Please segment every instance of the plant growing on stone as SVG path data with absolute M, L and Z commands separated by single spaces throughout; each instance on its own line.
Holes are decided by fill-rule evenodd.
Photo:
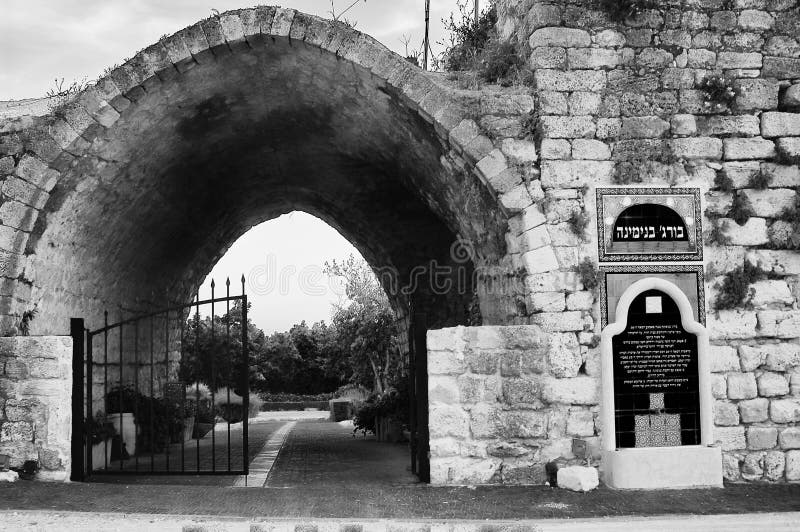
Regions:
M 46 96 L 50 100 L 48 104 L 50 113 L 59 118 L 64 118 L 64 112 L 67 105 L 81 92 L 88 87 L 88 83 L 85 78 L 79 81 L 74 81 L 68 85 L 65 85 L 65 80 L 56 78 L 54 81 L 54 86 L 47 91 Z
M 634 18 L 641 14 L 644 10 L 658 6 L 656 2 L 649 0 L 599 0 L 599 5 L 607 14 L 611 20 L 618 22 L 623 22 L 629 18 Z
M 727 175 L 721 172 L 718 172 L 715 177 L 714 183 L 714 187 L 718 189 L 723 192 L 729 193 L 734 190 L 734 184 L 732 179 Z
M 733 196 L 733 201 L 730 209 L 728 213 L 728 217 L 733 219 L 738 225 L 745 225 L 752 215 L 752 207 L 747 197 L 744 194 L 738 193 Z
M 35 304 L 33 308 L 23 312 L 18 328 L 19 331 L 22 336 L 30 336 L 30 323 L 35 319 L 39 312 L 38 305 Z
M 719 294 L 717 295 L 715 306 L 718 310 L 731 309 L 742 305 L 747 297 L 751 294 L 751 285 L 756 282 L 764 279 L 768 277 L 768 273 L 758 266 L 746 260 L 743 265 L 736 268 L 725 275 L 723 279 Z
M 586 257 L 578 264 L 577 273 L 585 290 L 592 291 L 599 285 L 599 273 L 594 263 L 590 258 Z
M 733 79 L 723 75 L 713 75 L 699 82 L 699 88 L 704 91 L 704 106 L 708 111 L 715 112 L 723 111 L 729 109 L 735 100 L 736 96 L 736 91 L 733 86 Z
M 584 210 L 574 210 L 567 222 L 574 234 L 583 239 L 586 228 L 590 222 L 590 217 Z
M 731 239 L 726 233 L 727 225 L 728 221 L 724 220 L 715 221 L 712 217 L 707 215 L 708 218 L 712 220 L 711 228 L 708 233 L 706 239 L 706 243 L 709 245 L 715 245 L 725 246 L 731 244 Z
M 773 223 L 769 229 L 769 237 L 773 248 L 780 249 L 800 249 L 800 196 L 796 196 L 794 205 L 785 209 Z
M 531 110 L 521 118 L 521 128 L 520 135 L 522 139 L 536 141 L 538 136 L 539 113 L 535 110 Z
M 790 165 L 800 165 L 800 154 L 794 153 L 789 152 L 785 146 L 779 143 L 778 143 L 776 152 L 777 151 L 775 159 L 779 164 Z
M 443 26 L 448 33 L 447 42 L 439 42 L 444 48 L 441 61 L 443 68 L 448 71 L 455 71 L 475 69 L 475 63 L 479 56 L 487 46 L 492 35 L 497 21 L 497 12 L 493 3 L 480 15 L 477 26 L 474 21 L 472 10 L 468 8 L 469 0 L 457 0 L 458 14 L 458 20 L 451 11 L 449 19 L 442 19 Z
M 772 180 L 772 176 L 770 173 L 760 170 L 752 175 L 749 180 L 749 187 L 752 188 L 762 190 L 768 188 Z

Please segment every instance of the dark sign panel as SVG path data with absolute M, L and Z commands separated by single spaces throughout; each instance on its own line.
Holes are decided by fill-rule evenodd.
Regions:
M 623 211 L 617 218 L 613 228 L 612 242 L 632 242 L 649 241 L 666 242 L 689 241 L 689 233 L 683 220 L 675 211 L 668 207 L 657 204 L 646 203 L 632 206 Z
M 617 448 L 692 445 L 700 444 L 700 422 L 698 372 L 698 350 L 697 337 L 683 329 L 679 310 L 675 302 L 666 294 L 657 290 L 649 290 L 638 295 L 631 304 L 625 330 L 612 339 L 616 432 L 616 444 Z

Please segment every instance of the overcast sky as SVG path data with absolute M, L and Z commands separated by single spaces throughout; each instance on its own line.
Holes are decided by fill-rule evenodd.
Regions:
M 0 100 L 43 97 L 54 85 L 54 79 L 64 78 L 66 86 L 73 81 L 94 80 L 108 66 L 116 64 L 159 39 L 212 14 L 212 8 L 220 12 L 250 6 L 243 0 L 0 0 Z M 331 304 L 339 300 L 341 290 L 320 272 L 326 260 L 344 258 L 357 250 L 339 234 L 320 220 L 304 213 L 295 213 L 257 226 L 236 242 L 214 269 L 200 291 L 208 295 L 210 278 L 216 278 L 218 290 L 224 290 L 224 278 L 230 276 L 238 294 L 238 280 L 244 272 L 248 279 L 248 292 L 253 303 L 251 316 L 256 324 L 268 332 L 286 330 L 303 319 L 310 323 L 331 318 Z M 424 0 L 360 0 L 345 16 L 361 31 L 371 35 L 396 52 L 404 54 L 403 35 L 411 37 L 410 50 L 420 49 L 424 30 Z M 442 49 L 434 43 L 443 40 L 442 19 L 457 9 L 456 0 L 431 0 L 431 41 L 435 51 Z M 282 0 L 282 6 L 330 18 L 330 0 Z M 337 14 L 349 6 L 353 0 L 333 0 Z
M 212 9 L 223 11 L 252 6 L 245 0 L 0 0 L 0 100 L 42 97 L 53 85 L 55 78 L 64 78 L 67 84 L 74 80 L 94 79 L 108 66 L 119 63 L 139 50 L 155 42 L 164 34 L 171 34 L 212 14 Z M 356 24 L 356 28 L 371 35 L 396 52 L 405 53 L 402 35 L 412 37 L 411 49 L 419 49 L 424 32 L 424 0 L 359 0 L 344 17 Z M 435 50 L 440 49 L 434 44 L 443 38 L 442 19 L 456 9 L 456 0 L 431 0 L 431 41 Z M 330 0 L 282 0 L 279 5 L 330 18 Z M 354 0 L 333 0 L 338 14 Z

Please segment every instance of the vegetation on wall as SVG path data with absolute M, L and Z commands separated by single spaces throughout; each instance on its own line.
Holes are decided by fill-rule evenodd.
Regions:
M 586 257 L 578 264 L 577 271 L 578 276 L 585 290 L 592 291 L 599 285 L 599 273 L 594 263 L 590 258 Z
M 704 105 L 709 111 L 716 112 L 724 111 L 730 109 L 734 102 L 737 94 L 733 86 L 734 79 L 720 74 L 710 76 L 702 80 L 697 86 L 704 92 Z
M 644 11 L 658 6 L 658 3 L 653 0 L 598 0 L 600 6 L 607 14 L 611 20 L 618 22 L 623 22 L 629 18 L 635 18 Z
M 758 266 L 753 264 L 745 260 L 744 264 L 727 273 L 724 277 L 718 294 L 716 299 L 715 306 L 718 310 L 730 309 L 741 306 L 746 302 L 746 298 L 751 295 L 752 291 L 751 285 L 756 282 L 768 278 L 769 274 Z

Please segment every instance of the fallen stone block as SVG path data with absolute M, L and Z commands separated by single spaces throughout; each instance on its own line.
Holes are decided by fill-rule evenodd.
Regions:
M 557 479 L 558 487 L 574 491 L 585 492 L 597 488 L 599 484 L 599 479 L 597 469 L 592 467 L 578 466 L 569 466 L 558 470 Z

